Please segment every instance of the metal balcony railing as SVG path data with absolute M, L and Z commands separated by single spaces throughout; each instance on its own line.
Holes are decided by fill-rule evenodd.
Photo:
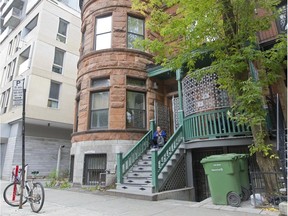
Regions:
M 246 125 L 240 125 L 235 121 L 229 118 L 228 114 L 229 108 L 224 108 L 222 109 L 214 110 L 210 111 L 202 112 L 188 116 L 184 120 L 183 126 L 184 126 L 185 141 L 196 139 L 207 138 L 215 138 L 231 136 L 251 135 L 251 128 Z

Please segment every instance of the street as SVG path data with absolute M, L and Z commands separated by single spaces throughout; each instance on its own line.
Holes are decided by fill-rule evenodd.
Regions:
M 158 201 L 156 202 L 130 199 L 127 198 L 110 196 L 101 194 L 101 192 L 97 193 L 64 190 L 49 189 L 45 188 L 45 202 L 43 208 L 39 214 L 45 216 L 83 216 L 115 216 L 156 216 L 160 215 L 167 216 L 175 216 L 179 215 L 184 216 L 188 215 L 203 216 L 251 216 L 259 215 L 259 214 L 246 212 L 241 211 L 241 208 L 234 208 L 227 206 L 224 207 L 228 210 L 219 209 L 220 206 L 216 206 L 217 209 L 213 209 L 215 206 L 200 206 L 199 203 L 182 201 L 168 200 Z M 25 204 L 22 209 L 10 206 L 5 203 L 2 196 L 3 191 L 8 182 L 1 181 L 1 211 L 0 209 L 1 216 L 31 216 L 36 214 L 31 211 L 29 204 Z M 276 212 L 263 212 L 260 214 L 278 215 Z M 255 209 L 251 209 L 251 212 L 256 212 Z

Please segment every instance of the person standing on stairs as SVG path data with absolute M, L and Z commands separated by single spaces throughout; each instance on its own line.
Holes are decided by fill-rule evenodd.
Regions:
M 154 151 L 159 149 L 159 147 L 163 147 L 165 143 L 166 138 L 167 136 L 165 131 L 160 128 L 162 127 L 158 126 L 157 125 L 157 130 L 154 132 L 152 142 L 152 150 L 154 150 Z

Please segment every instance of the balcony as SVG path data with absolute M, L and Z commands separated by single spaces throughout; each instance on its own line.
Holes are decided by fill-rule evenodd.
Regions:
M 38 2 L 39 4 L 40 0 L 30 0 L 27 2 L 26 11 L 25 13 L 28 14 L 37 4 Z
M 6 15 L 13 7 L 18 9 L 21 10 L 23 9 L 24 2 L 21 0 L 8 0 L 6 3 L 6 4 L 2 11 L 2 16 L 6 16 Z
M 2 32 L 2 34 L 0 36 L 0 44 L 3 42 L 10 33 L 12 30 L 12 28 L 8 27 Z
M 25 60 L 21 65 L 20 63 L 19 68 L 18 75 L 20 75 L 26 71 L 30 69 L 30 63 L 31 63 L 30 59 Z
M 229 108 L 223 108 L 221 109 L 215 110 L 197 113 L 186 117 L 184 120 L 184 132 L 186 141 L 197 139 L 211 139 L 215 138 L 247 136 L 251 135 L 251 128 L 246 125 L 240 125 L 235 121 L 229 118 L 228 114 Z
M 6 16 L 5 15 L 3 26 L 4 24 L 4 27 L 10 26 L 10 27 L 14 28 L 20 23 L 21 19 L 21 10 L 20 10 L 16 8 L 12 8 Z
M 0 10 L 2 10 L 4 6 L 5 6 L 8 1 L 9 0 L 0 0 Z

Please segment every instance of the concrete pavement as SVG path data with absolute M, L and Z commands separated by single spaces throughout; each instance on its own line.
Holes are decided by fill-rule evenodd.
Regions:
M 121 197 L 117 197 L 105 195 L 100 192 L 83 192 L 72 190 L 61 190 L 49 189 L 45 188 L 45 196 L 46 194 L 44 206 L 39 214 L 45 216 L 115 216 L 161 216 L 193 216 L 253 216 L 260 215 L 258 214 L 278 215 L 278 212 L 266 212 L 260 210 L 256 212 L 245 212 L 241 211 L 241 208 L 234 208 L 226 206 L 221 209 L 209 204 L 209 200 L 201 205 L 200 203 L 169 200 L 158 201 L 156 202 L 130 199 Z M 22 209 L 14 208 L 6 204 L 1 196 L 7 182 L 0 181 L 1 200 L 1 208 L 0 210 L 1 216 L 29 216 L 36 215 L 31 210 L 29 204 L 25 204 Z

